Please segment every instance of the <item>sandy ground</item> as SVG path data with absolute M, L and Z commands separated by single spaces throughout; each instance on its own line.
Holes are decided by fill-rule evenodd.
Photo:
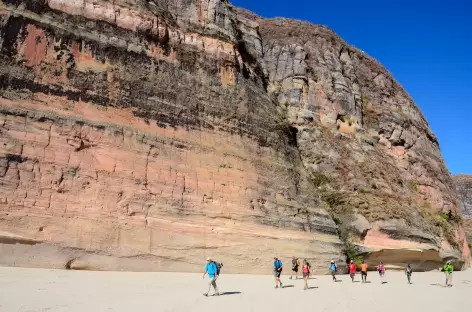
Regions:
M 404 274 L 396 272 L 387 273 L 387 284 L 381 285 L 377 274 L 373 272 L 369 274 L 370 284 L 352 283 L 348 276 L 340 276 L 342 282 L 332 283 L 330 276 L 315 276 L 309 282 L 310 289 L 304 292 L 302 280 L 289 280 L 287 276 L 281 277 L 286 288 L 274 290 L 272 276 L 236 275 L 222 275 L 219 280 L 220 291 L 224 294 L 219 297 L 204 297 L 207 279 L 203 280 L 200 274 L 170 273 L 145 273 L 69 271 L 11 268 L 0 268 L 0 311 L 148 311 L 225 311 L 334 311 L 367 312 L 374 311 L 391 312 L 426 311 L 431 312 L 468 311 L 472 300 L 472 271 L 454 273 L 453 287 L 444 287 L 439 283 L 444 283 L 443 273 L 437 272 L 413 274 L 413 284 L 408 286 Z M 360 276 L 355 277 L 360 282 Z

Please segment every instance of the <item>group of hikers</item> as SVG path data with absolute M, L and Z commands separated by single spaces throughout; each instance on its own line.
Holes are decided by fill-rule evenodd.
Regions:
M 306 259 L 304 259 L 302 268 L 303 278 L 305 282 L 304 287 L 305 290 L 308 289 L 308 281 L 311 271 L 310 265 Z M 274 266 L 274 270 L 276 279 L 276 288 L 282 285 L 280 281 L 280 275 L 282 271 L 282 266 L 281 261 L 275 258 Z M 293 256 L 292 263 L 292 274 L 290 277 L 291 280 L 295 274 L 295 279 L 298 279 L 298 274 L 300 263 L 299 259 Z M 338 268 L 334 260 L 331 260 L 329 267 L 329 271 L 331 275 L 334 282 L 338 282 L 336 276 L 338 273 Z M 349 274 L 351 278 L 352 282 L 355 282 L 355 276 L 358 270 L 357 266 L 352 260 L 348 265 Z M 361 273 L 362 283 L 367 283 L 367 276 L 368 266 L 363 260 L 360 267 Z M 384 265 L 381 261 L 377 268 L 378 273 L 379 272 L 381 283 L 384 283 L 385 269 Z M 410 263 L 408 264 L 405 270 L 408 278 L 409 283 L 411 283 L 411 275 L 412 271 Z
M 214 295 L 219 296 L 219 292 L 216 282 L 220 274 L 223 264 L 212 260 L 211 258 L 207 258 L 207 262 L 203 276 L 204 279 L 207 274 L 210 280 L 208 290 L 203 296 L 208 296 L 212 286 L 214 289 Z M 304 290 L 309 289 L 308 282 L 311 272 L 311 265 L 305 258 L 301 264 L 299 259 L 293 256 L 292 261 L 292 273 L 289 278 L 292 279 L 294 274 L 296 279 L 298 279 L 298 272 L 301 271 L 304 282 Z M 280 278 L 283 270 L 283 263 L 278 257 L 274 257 L 273 269 L 275 280 L 275 288 L 284 288 Z M 445 286 L 452 286 L 452 278 L 453 266 L 451 261 L 447 261 L 443 268 L 446 279 Z M 355 277 L 359 269 L 353 260 L 348 263 L 348 269 L 351 280 L 355 283 Z M 334 282 L 337 282 L 338 267 L 333 259 L 329 265 L 329 271 Z M 367 283 L 367 278 L 368 266 L 363 260 L 360 269 L 362 283 Z M 385 267 L 382 261 L 376 269 L 380 277 L 380 281 L 382 284 L 386 283 L 385 278 Z M 412 284 L 411 279 L 413 271 L 411 264 L 407 264 L 404 271 L 407 278 L 408 284 Z

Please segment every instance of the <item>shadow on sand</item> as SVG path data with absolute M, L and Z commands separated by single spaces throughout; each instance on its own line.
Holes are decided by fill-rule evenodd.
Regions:
M 432 286 L 436 286 L 444 288 L 452 287 L 453 285 L 446 286 L 446 285 L 438 283 L 434 283 L 436 284 L 429 284 Z
M 285 285 L 280 288 L 291 288 L 295 286 L 293 285 Z
M 242 294 L 242 293 L 238 291 L 234 291 L 232 292 L 222 292 L 221 291 L 220 296 L 231 295 L 235 295 Z
M 334 282 L 339 283 L 343 282 L 343 280 L 339 280 L 339 279 Z
M 318 289 L 320 287 L 308 287 L 308 290 L 314 289 Z

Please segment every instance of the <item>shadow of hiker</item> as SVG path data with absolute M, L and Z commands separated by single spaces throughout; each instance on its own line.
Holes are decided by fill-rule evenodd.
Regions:
M 334 282 L 339 283 L 343 282 L 343 280 L 339 280 L 339 279 Z
M 320 287 L 315 286 L 313 287 L 309 287 L 308 290 L 313 289 L 317 289 Z
M 429 284 L 432 286 L 439 286 L 437 287 L 447 288 L 448 286 L 438 283 L 434 283 L 436 284 Z
M 280 288 L 291 288 L 295 286 L 293 285 L 285 285 Z
M 238 291 L 234 291 L 232 292 L 222 292 L 221 291 L 220 296 L 230 295 L 233 295 L 242 294 L 242 293 Z

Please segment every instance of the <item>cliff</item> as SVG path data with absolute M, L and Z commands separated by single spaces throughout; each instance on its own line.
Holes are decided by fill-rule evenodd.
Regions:
M 453 177 L 457 193 L 459 197 L 460 201 L 461 209 L 464 220 L 465 227 L 469 244 L 472 244 L 472 176 L 468 175 L 458 175 Z
M 420 269 L 436 268 L 443 259 L 453 259 L 460 267 L 471 258 L 460 221 L 460 210 L 451 178 L 443 162 L 436 138 L 413 101 L 384 68 L 359 50 L 353 49 L 327 28 L 289 20 L 263 20 L 249 12 L 232 7 L 227 1 L 209 0 L 180 1 L 96 0 L 5 0 L 0 3 L 0 106 L 1 112 L 0 211 L 1 265 L 110 270 L 166 270 L 199 271 L 204 258 L 211 255 L 226 263 L 225 272 L 265 272 L 272 256 L 307 258 L 324 273 L 327 261 L 363 256 L 369 262 L 383 261 L 394 267 L 410 260 Z M 440 213 L 452 210 L 457 218 L 446 222 Z

